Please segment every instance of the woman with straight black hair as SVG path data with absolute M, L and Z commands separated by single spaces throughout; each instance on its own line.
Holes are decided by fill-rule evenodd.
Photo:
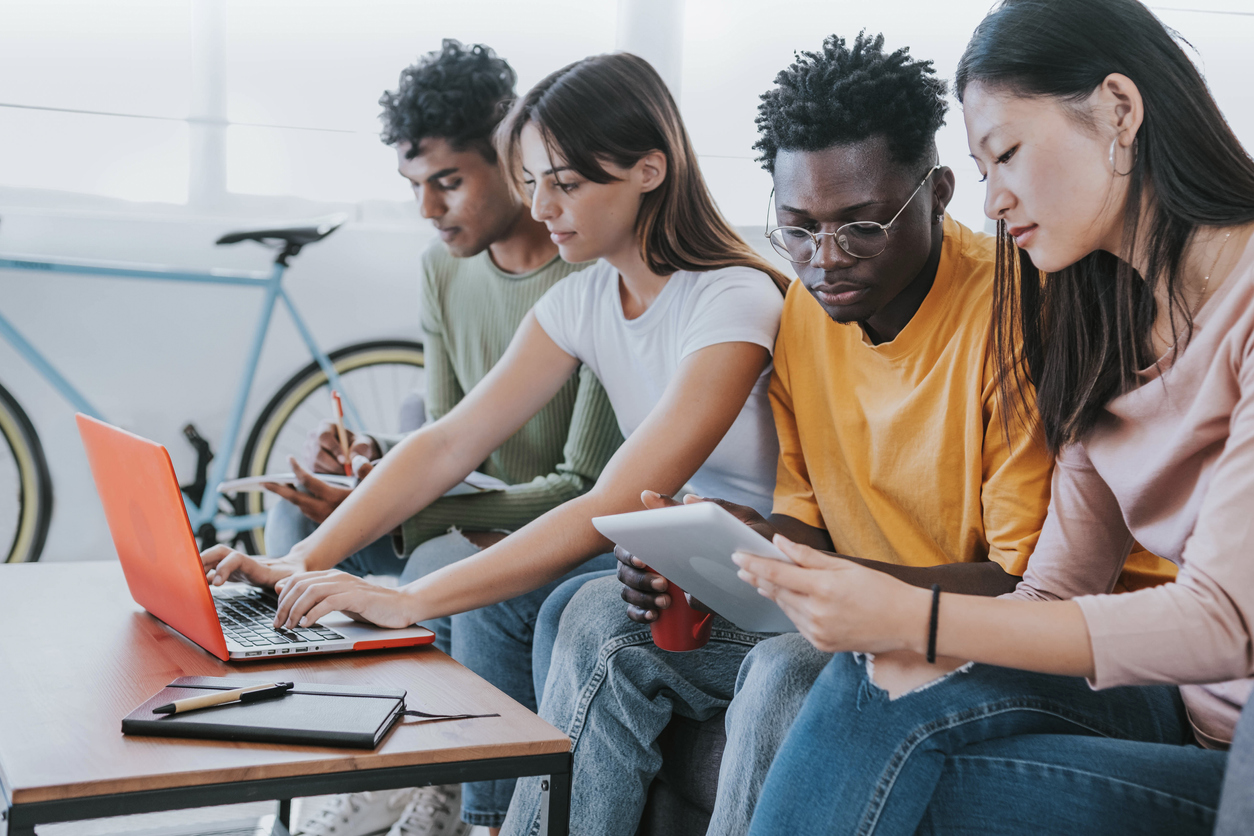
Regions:
M 987 183 L 986 214 L 999 223 L 994 352 L 1005 415 L 1038 425 L 1057 458 L 1050 511 L 1024 578 L 1015 593 L 994 600 L 929 591 L 783 540 L 780 544 L 798 566 L 738 554 L 743 576 L 781 604 L 812 643 L 838 654 L 819 678 L 772 767 L 754 817 L 752 834 L 1066 833 L 1083 834 L 1212 833 L 1234 834 L 1250 832 L 1254 818 L 1254 709 L 1243 712 L 1254 678 L 1254 164 L 1227 125 L 1196 68 L 1160 21 L 1137 0 L 1005 0 L 976 29 L 955 76 L 972 153 Z M 1122 692 L 1179 686 L 1181 715 L 1153 718 L 1163 730 L 1154 740 L 1115 739 Z M 1176 582 L 1120 595 L 1108 594 L 1134 540 L 1179 566 Z

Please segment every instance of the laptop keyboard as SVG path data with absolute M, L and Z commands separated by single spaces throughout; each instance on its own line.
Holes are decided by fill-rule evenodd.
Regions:
M 340 640 L 345 637 L 334 630 L 320 625 L 292 630 L 276 630 L 272 627 L 277 609 L 277 600 L 257 590 L 251 596 L 222 598 L 214 596 L 215 605 L 224 634 L 228 639 L 248 648 L 266 649 L 299 643 Z

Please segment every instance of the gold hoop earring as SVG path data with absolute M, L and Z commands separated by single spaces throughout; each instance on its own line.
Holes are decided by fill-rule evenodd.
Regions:
M 1134 138 L 1132 145 L 1133 158 L 1132 163 L 1128 170 L 1124 172 L 1120 172 L 1117 167 L 1115 160 L 1115 150 L 1118 139 L 1118 137 L 1112 140 L 1109 151 L 1109 160 L 1112 171 L 1116 176 L 1129 176 L 1135 167 L 1138 158 L 1139 150 L 1139 138 Z

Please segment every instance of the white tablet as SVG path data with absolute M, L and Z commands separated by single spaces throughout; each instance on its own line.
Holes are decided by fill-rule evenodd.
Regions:
M 739 551 L 790 562 L 786 556 L 770 542 L 714 502 L 699 502 L 682 506 L 597 517 L 591 520 L 598 531 L 639 558 L 651 568 L 742 629 L 755 632 L 796 632 L 796 628 L 775 602 L 759 594 L 757 589 L 737 576 L 738 567 L 731 561 L 732 553 Z

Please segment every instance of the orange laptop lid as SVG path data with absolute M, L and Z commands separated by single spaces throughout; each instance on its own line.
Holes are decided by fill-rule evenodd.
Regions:
M 143 608 L 217 657 L 228 660 L 228 651 L 170 457 L 165 447 L 80 413 L 75 415 L 111 534 L 132 596 Z

